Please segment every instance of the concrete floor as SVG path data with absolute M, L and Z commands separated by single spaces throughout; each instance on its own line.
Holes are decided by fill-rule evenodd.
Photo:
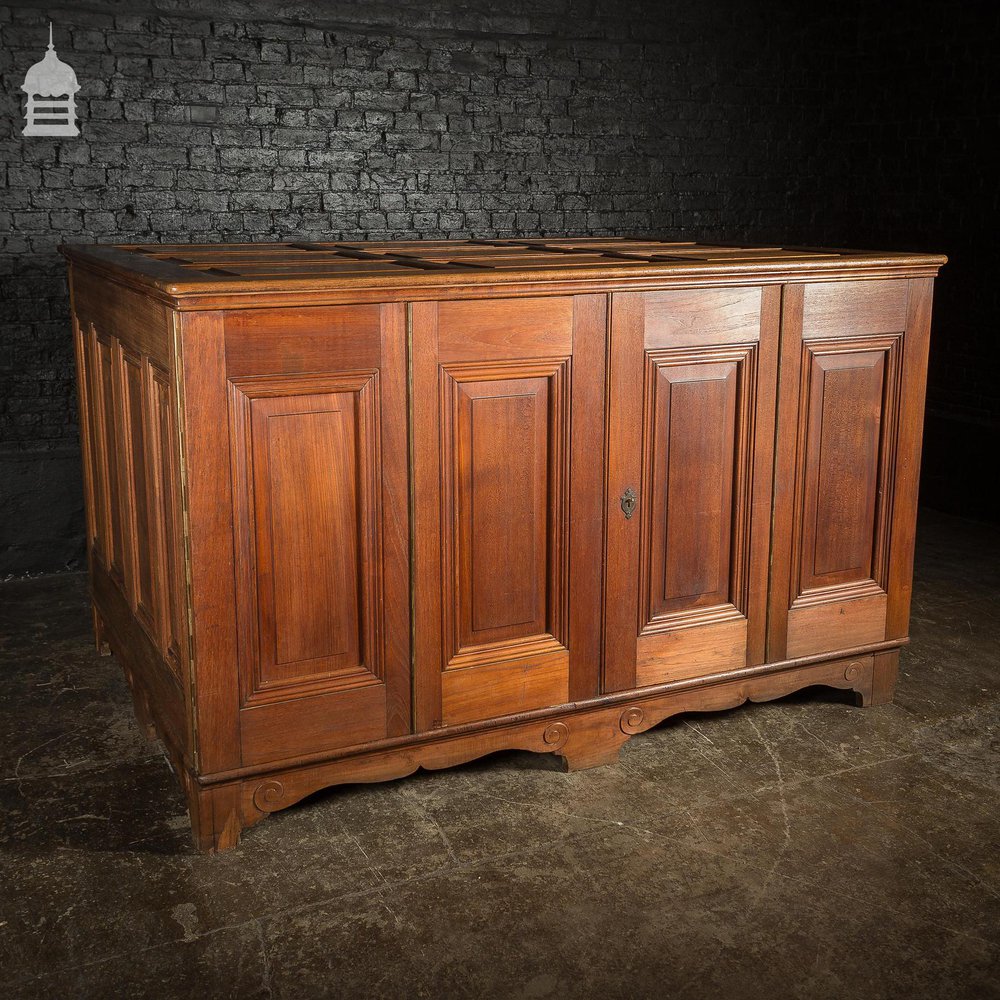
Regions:
M 998 636 L 1000 625 L 1000 530 L 924 512 L 921 522 L 912 633 L 894 706 L 857 710 L 839 693 L 817 689 L 771 704 L 673 720 L 625 745 L 620 765 L 564 775 L 551 758 L 511 753 L 385 785 L 334 789 L 262 823 L 232 852 L 210 858 L 193 855 L 182 798 L 160 752 L 141 738 L 117 664 L 92 652 L 84 577 L 72 574 L 0 586 L 2 826 L 0 845 L 0 967 L 5 997 L 465 997 L 534 998 L 618 997 L 981 998 L 1000 996 Z

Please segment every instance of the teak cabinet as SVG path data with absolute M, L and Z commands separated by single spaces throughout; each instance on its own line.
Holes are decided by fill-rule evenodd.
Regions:
M 612 762 L 626 739 L 679 712 L 773 699 L 814 683 L 852 689 L 864 705 L 890 701 L 907 632 L 932 282 L 944 257 L 604 239 L 68 247 L 87 501 L 87 535 L 96 636 L 123 663 L 141 723 L 163 740 L 188 795 L 196 846 L 205 851 L 233 846 L 243 828 L 327 785 L 388 779 L 510 748 L 557 753 L 571 769 Z

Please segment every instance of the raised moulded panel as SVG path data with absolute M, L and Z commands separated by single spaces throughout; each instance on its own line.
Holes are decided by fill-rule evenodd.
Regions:
M 116 340 L 97 333 L 94 338 L 96 379 L 95 410 L 100 451 L 102 458 L 100 465 L 101 487 L 105 501 L 104 544 L 102 548 L 106 567 L 117 582 L 123 583 L 125 572 L 124 532 L 125 528 L 125 498 L 123 490 L 124 464 L 121 460 L 122 422 L 119 418 L 120 399 L 119 372 L 116 360 L 121 348 Z
M 749 500 L 756 346 L 745 346 L 647 352 L 645 385 L 643 514 L 640 571 L 640 635 L 697 623 L 745 616 L 750 510 Z
M 899 367 L 899 336 L 866 340 L 811 341 L 803 345 L 800 399 L 796 521 L 794 532 L 792 602 L 819 590 L 833 599 L 831 588 L 855 587 L 861 583 L 884 590 L 888 541 L 888 514 L 891 498 Z
M 377 620 L 381 581 L 379 572 L 377 375 L 372 371 L 332 376 L 245 379 L 231 383 L 231 416 L 233 424 L 234 498 L 238 536 L 252 557 L 239 571 L 243 704 L 248 705 L 295 693 L 312 693 L 377 682 L 381 676 Z
M 143 363 L 141 357 L 129 351 L 122 351 L 123 387 L 124 444 L 127 449 L 128 490 L 131 501 L 129 507 L 132 517 L 129 534 L 131 547 L 130 560 L 133 570 L 129 598 L 139 617 L 148 630 L 155 633 L 157 610 L 155 551 L 155 525 L 151 500 L 151 486 L 149 472 L 149 430 L 145 413 L 144 396 Z
M 110 562 L 108 537 L 110 520 L 109 507 L 107 459 L 105 448 L 103 423 L 102 380 L 96 333 L 93 324 L 81 320 L 80 327 L 82 354 L 84 362 L 82 377 L 85 388 L 87 425 L 86 430 L 92 510 L 88 519 L 89 547 L 92 556 L 106 569 Z
M 568 521 L 563 512 L 568 499 L 568 360 L 515 362 L 449 366 L 442 368 L 442 528 L 447 599 L 444 662 L 450 668 L 467 667 L 526 654 L 526 643 L 536 652 L 562 650 L 566 646 Z
M 186 592 L 178 474 L 176 421 L 172 401 L 173 386 L 170 374 L 151 364 L 148 369 L 151 494 L 155 504 L 155 533 L 157 581 L 156 623 L 158 644 L 170 668 L 180 677 L 184 638 L 186 634 Z
M 798 437 L 786 655 L 793 656 L 884 639 L 887 581 L 900 371 L 900 334 L 866 338 L 813 339 L 803 342 L 799 382 Z

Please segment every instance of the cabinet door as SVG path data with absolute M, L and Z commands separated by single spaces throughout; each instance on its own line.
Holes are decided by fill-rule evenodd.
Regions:
M 606 298 L 597 296 L 413 303 L 412 314 L 415 558 L 415 717 L 420 730 L 512 714 L 589 696 L 598 692 Z
M 357 744 L 409 732 L 409 618 L 405 307 L 370 305 L 285 311 L 266 309 L 227 314 L 225 333 L 233 488 L 241 757 L 245 765 Z
M 931 285 L 930 279 L 814 283 L 787 287 L 784 293 L 778 447 L 776 460 L 773 575 L 770 605 L 769 659 L 773 660 L 862 646 L 905 635 L 907 628 Z
M 775 286 L 617 294 L 613 297 L 608 456 L 605 690 L 621 690 L 729 670 L 763 662 L 764 652 L 777 343 L 780 291 Z

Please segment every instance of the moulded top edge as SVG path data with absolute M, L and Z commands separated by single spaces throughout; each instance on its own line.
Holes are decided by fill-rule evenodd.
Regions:
M 792 281 L 845 272 L 896 270 L 936 271 L 948 258 L 937 254 L 860 251 L 817 247 L 763 246 L 636 239 L 574 237 L 513 240 L 400 241 L 379 243 L 295 241 L 261 244 L 70 244 L 59 247 L 67 260 L 176 301 L 194 296 L 227 299 L 257 293 L 280 297 L 282 292 L 293 294 L 383 289 L 395 299 L 406 289 L 565 283 L 593 286 L 606 282 L 731 276 L 740 281 L 786 275 Z

